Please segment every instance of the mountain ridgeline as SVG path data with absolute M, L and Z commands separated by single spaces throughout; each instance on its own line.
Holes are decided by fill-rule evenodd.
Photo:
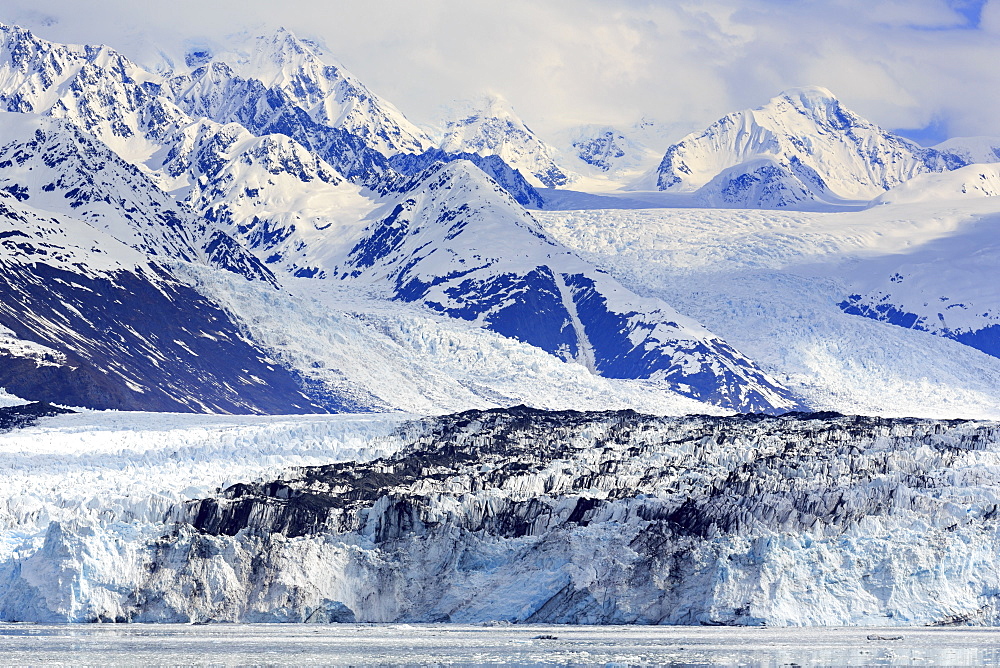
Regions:
M 970 164 L 972 155 L 957 148 L 924 148 L 884 130 L 845 107 L 831 92 L 819 86 L 787 90 L 761 107 L 729 114 L 699 133 L 693 133 L 668 148 L 654 175 L 658 190 L 691 194 L 701 206 L 743 208 L 775 208 L 800 207 L 815 203 L 865 203 L 920 174 L 952 170 Z
M 473 328 L 527 345 L 597 376 L 733 411 L 778 413 L 807 407 L 770 369 L 660 299 L 638 294 L 553 238 L 526 208 L 543 208 L 552 189 L 570 187 L 584 177 L 559 163 L 565 156 L 544 142 L 496 95 L 456 109 L 435 140 L 338 64 L 319 44 L 282 30 L 237 44 L 229 51 L 200 50 L 169 71 L 145 69 L 110 47 L 55 44 L 16 26 L 0 25 L 0 195 L 5 226 L 2 322 L 3 387 L 33 400 L 61 401 L 96 408 L 247 411 L 380 410 L 403 407 L 368 398 L 380 365 L 373 359 L 319 372 L 315 341 L 261 334 L 262 314 L 239 310 L 248 301 L 231 294 L 202 295 L 205 285 L 187 283 L 195 266 L 240 275 L 255 286 L 254 304 L 293 299 L 288 295 L 341 295 L 326 307 L 340 310 L 353 333 L 384 340 L 386 313 L 419 311 L 434 327 Z M 654 174 L 656 187 L 702 207 L 788 208 L 913 199 L 905 184 L 956 169 L 938 188 L 990 196 L 993 182 L 957 168 L 991 152 L 988 141 L 924 150 L 853 114 L 823 88 L 789 90 L 760 108 L 733 114 L 669 147 Z M 625 174 L 650 152 L 628 137 L 655 136 L 654 123 L 644 122 L 627 135 L 604 127 L 576 134 L 571 146 L 592 173 Z M 894 322 L 896 312 L 934 321 L 898 301 L 872 305 L 887 292 L 878 287 L 844 297 L 844 311 Z M 952 338 L 992 353 L 992 321 L 946 328 Z M 469 391 L 496 406 L 514 401 L 485 376 Z M 144 327 L 152 312 L 156 320 L 160 333 Z M 218 344 L 220 331 L 240 352 Z
M 2 26 L 0 49 L 4 138 L 0 151 L 0 182 L 11 236 L 5 240 L 4 321 L 7 330 L 5 387 L 26 397 L 97 408 L 271 412 L 384 409 L 386 405 L 347 399 L 351 378 L 340 373 L 333 385 L 310 381 L 312 368 L 253 339 L 255 314 L 220 309 L 179 277 L 176 262 L 230 271 L 279 294 L 296 279 L 314 280 L 424 308 L 429 318 L 442 316 L 522 342 L 606 378 L 651 382 L 661 390 L 731 410 L 777 412 L 801 408 L 802 402 L 748 358 L 665 303 L 636 295 L 547 236 L 523 206 L 541 203 L 533 186 L 565 183 L 554 164 L 529 158 L 545 148 L 505 104 L 490 103 L 502 123 L 472 113 L 453 123 L 441 148 L 331 59 L 318 45 L 285 31 L 250 41 L 242 51 L 198 56 L 185 68 L 164 74 L 147 71 L 110 48 L 49 43 L 18 27 Z M 43 363 L 33 346 L 53 351 Z

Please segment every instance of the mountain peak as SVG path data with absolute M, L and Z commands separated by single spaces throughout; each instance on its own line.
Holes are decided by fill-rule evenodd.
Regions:
M 336 61 L 319 42 L 299 36 L 287 28 L 282 27 L 270 32 L 246 32 L 235 38 L 239 44 L 226 52 L 213 53 L 210 49 L 197 48 L 193 62 L 229 67 L 229 72 L 200 71 L 203 64 L 186 76 L 175 77 L 172 85 L 186 101 L 184 107 L 222 123 L 237 121 L 255 132 L 274 133 L 275 127 L 302 128 L 300 114 L 305 113 L 312 122 L 308 131 L 322 135 L 330 128 L 346 131 L 385 157 L 399 153 L 420 153 L 431 144 L 430 140 L 395 107 L 375 94 Z M 193 84 L 217 72 L 221 78 L 204 89 L 215 92 L 203 100 L 202 92 L 194 90 Z M 324 144 L 326 140 L 315 136 L 307 137 L 293 132 L 290 136 L 306 144 Z M 272 93 L 265 106 L 258 106 L 259 100 L 252 101 L 245 96 L 260 96 L 262 87 Z M 293 121 L 276 123 L 275 118 L 298 119 Z M 269 105 L 269 111 L 260 111 Z
M 479 110 L 494 116 L 498 116 L 517 117 L 512 105 L 504 96 L 499 93 L 493 92 L 488 92 L 482 94 L 477 97 L 470 100 L 470 105 Z
M 892 134 L 844 107 L 828 89 L 816 86 L 787 89 L 761 107 L 731 113 L 699 133 L 692 133 L 668 149 L 657 171 L 657 186 L 662 190 L 695 192 L 715 206 L 784 207 L 811 200 L 835 203 L 867 201 L 919 173 L 939 169 L 937 158 L 902 138 Z M 762 193 L 770 193 L 766 201 L 753 198 Z
M 460 102 L 452 109 L 441 144 L 441 149 L 450 153 L 475 153 L 483 156 L 496 155 L 513 168 L 517 169 L 527 181 L 536 187 L 557 187 L 569 183 L 569 177 L 552 159 L 554 151 L 533 132 L 518 116 L 509 102 L 499 94 L 489 93 L 473 99 Z
M 299 37 L 292 31 L 284 27 L 278 27 L 273 33 L 258 35 L 254 41 L 257 52 L 265 53 L 275 58 L 297 63 L 303 58 L 316 60 L 324 64 L 335 64 L 329 54 L 314 40 Z
M 771 100 L 772 103 L 781 100 L 787 100 L 797 106 L 808 109 L 822 107 L 827 107 L 833 104 L 840 104 L 838 99 L 829 89 L 819 86 L 804 86 L 791 88 L 783 91 L 776 97 Z
M 861 125 L 883 132 L 878 126 L 864 119 L 843 106 L 838 98 L 826 88 L 815 86 L 788 89 L 772 99 L 764 106 L 754 110 L 754 115 L 759 116 L 763 113 L 778 117 L 785 115 L 791 117 L 802 115 L 817 123 L 821 128 L 839 130 L 850 126 Z
M 510 122 L 517 126 L 527 128 L 514 109 L 512 104 L 501 94 L 492 92 L 484 92 L 468 98 L 457 100 L 448 105 L 442 106 L 441 118 L 446 140 L 457 129 L 478 124 L 488 119 L 493 119 Z

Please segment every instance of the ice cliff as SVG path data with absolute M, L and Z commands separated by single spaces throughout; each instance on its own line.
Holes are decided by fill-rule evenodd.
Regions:
M 0 570 L 0 615 L 7 621 L 397 621 L 801 625 L 897 625 L 996 624 L 998 591 L 998 427 L 995 423 L 856 417 L 833 414 L 660 418 L 628 412 L 549 412 L 515 408 L 463 413 L 409 423 L 368 451 L 379 458 L 290 469 L 192 501 L 133 507 L 132 513 L 62 514 L 34 543 L 13 551 Z

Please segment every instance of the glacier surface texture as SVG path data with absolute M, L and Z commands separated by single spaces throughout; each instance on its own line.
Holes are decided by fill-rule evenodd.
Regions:
M 66 444 L 101 438 L 91 416 L 62 416 L 6 437 L 9 449 L 34 462 L 37 474 L 6 468 L 5 553 L 0 573 L 0 615 L 7 621 L 484 622 L 805 625 L 996 624 L 999 430 L 996 423 L 842 416 L 834 413 L 745 416 L 650 417 L 627 411 L 590 413 L 539 411 L 522 407 L 469 412 L 417 420 L 351 417 L 247 418 L 176 418 L 172 426 L 152 421 L 129 442 L 97 455 L 91 446 L 70 457 Z M 146 477 L 173 486 L 151 495 Z

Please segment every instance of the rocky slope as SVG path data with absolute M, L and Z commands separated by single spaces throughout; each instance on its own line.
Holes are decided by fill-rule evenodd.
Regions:
M 34 209 L 5 193 L 0 198 L 0 331 L 0 386 L 23 398 L 110 409 L 245 412 L 313 412 L 325 410 L 303 395 L 296 375 L 278 365 L 245 336 L 225 312 L 148 256 L 82 220 Z
M 735 410 L 784 412 L 798 406 L 797 400 L 743 355 L 693 321 L 658 300 L 640 298 L 545 235 L 534 219 L 493 182 L 468 163 L 454 162 L 429 170 L 403 195 L 376 212 L 343 261 L 330 272 L 331 277 L 385 291 L 394 300 L 421 303 L 432 310 L 530 344 L 605 377 L 654 379 L 668 382 L 677 393 Z

